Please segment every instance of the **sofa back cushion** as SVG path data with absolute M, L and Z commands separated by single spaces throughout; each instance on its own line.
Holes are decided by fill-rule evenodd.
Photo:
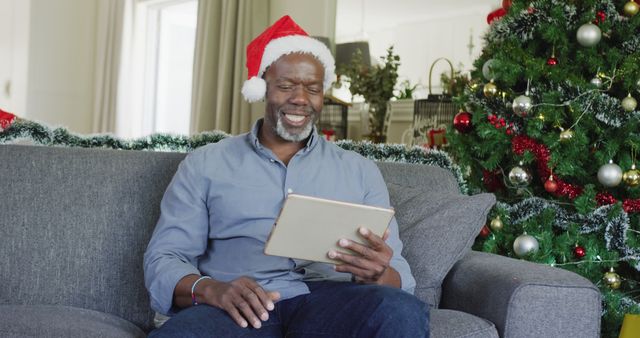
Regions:
M 488 212 L 495 202 L 495 195 L 485 193 L 472 196 L 460 194 L 457 182 L 451 172 L 440 167 L 415 164 L 389 163 L 378 163 L 387 184 L 392 205 L 395 209 L 403 246 L 403 255 L 409 263 L 416 281 L 415 295 L 436 309 L 440 302 L 441 285 L 446 275 L 456 262 L 469 251 L 477 234 L 485 223 Z
M 94 149 L 40 147 L 36 146 L 0 145 L 0 195 L 2 199 L 2 210 L 0 220 L 0 258 L 1 281 L 0 286 L 0 304 L 42 305 L 66 305 L 106 312 L 126 319 L 146 330 L 150 329 L 153 317 L 143 279 L 142 258 L 159 213 L 160 201 L 167 186 L 184 154 Z

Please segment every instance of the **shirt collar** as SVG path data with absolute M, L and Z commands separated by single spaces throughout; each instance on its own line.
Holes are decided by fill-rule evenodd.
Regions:
M 252 144 L 256 149 L 260 150 L 265 147 L 260 143 L 258 136 L 261 126 L 262 128 L 264 118 L 259 118 L 254 124 L 249 134 L 249 138 Z M 303 149 L 304 152 L 308 152 L 315 147 L 321 138 L 317 133 L 317 128 L 315 124 L 312 126 L 312 130 L 305 146 Z

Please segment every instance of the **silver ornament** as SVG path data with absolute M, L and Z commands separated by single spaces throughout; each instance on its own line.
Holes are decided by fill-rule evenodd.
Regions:
M 528 186 L 532 178 L 531 174 L 521 167 L 522 163 L 521 161 L 519 166 L 513 167 L 509 173 L 508 178 L 511 183 L 517 187 L 523 187 Z
M 530 97 L 523 95 L 522 95 L 515 98 L 512 104 L 512 108 L 514 112 L 517 116 L 523 117 L 527 115 L 529 112 L 532 106 L 532 101 Z
M 492 64 L 494 63 L 494 59 L 488 59 L 484 64 L 482 68 L 482 73 L 486 80 L 491 80 L 495 79 L 495 73 L 493 69 L 492 68 Z
M 576 33 L 576 37 L 579 44 L 585 47 L 591 47 L 596 45 L 600 42 L 602 34 L 600 29 L 596 24 L 588 23 L 581 26 Z
M 601 88 L 602 84 L 603 84 L 602 80 L 598 77 L 596 76 L 590 80 L 590 83 L 594 85 L 597 88 Z
M 597 176 L 599 182 L 606 187 L 614 187 L 620 184 L 623 176 L 623 173 L 621 168 L 610 159 L 610 162 L 600 167 L 598 171 Z
M 636 99 L 629 94 L 627 97 L 622 100 L 622 108 L 627 112 L 631 112 L 635 110 L 637 106 L 637 102 Z
M 533 253 L 537 252 L 539 248 L 539 244 L 536 238 L 530 235 L 529 236 L 526 232 L 516 238 L 513 244 L 513 248 L 515 253 L 518 257 L 523 257 Z

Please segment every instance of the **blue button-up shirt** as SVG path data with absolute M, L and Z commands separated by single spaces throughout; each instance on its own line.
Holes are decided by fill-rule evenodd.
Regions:
M 253 277 L 266 291 L 279 291 L 283 300 L 310 292 L 303 281 L 320 280 L 350 280 L 350 274 L 336 272 L 331 264 L 322 263 L 265 255 L 263 251 L 266 241 L 287 194 L 293 192 L 304 195 L 383 207 L 390 207 L 388 192 L 376 164 L 354 152 L 344 150 L 318 136 L 315 127 L 305 147 L 296 153 L 286 166 L 274 153 L 260 143 L 257 136 L 263 120 L 258 120 L 250 133 L 227 138 L 195 150 L 183 160 L 165 193 L 161 203 L 161 214 L 144 257 L 145 284 L 150 294 L 152 309 L 165 314 L 171 314 L 174 289 L 181 278 L 191 274 L 208 275 L 217 280 L 228 281 L 244 276 Z M 415 285 L 408 263 L 400 254 L 402 250 L 396 219 L 390 223 L 390 235 L 387 242 L 394 252 L 390 265 L 400 274 L 403 290 L 412 293 Z

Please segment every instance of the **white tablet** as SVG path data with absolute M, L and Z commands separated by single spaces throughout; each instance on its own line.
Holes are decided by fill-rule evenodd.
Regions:
M 357 232 L 360 227 L 364 227 L 381 237 L 387 228 L 394 214 L 392 209 L 343 202 L 295 194 L 289 194 L 271 231 L 264 250 L 265 254 L 335 264 L 340 262 L 328 258 L 327 253 L 332 249 L 352 253 L 345 249 L 340 248 L 337 244 L 340 239 L 345 238 L 361 243 L 366 242 Z

